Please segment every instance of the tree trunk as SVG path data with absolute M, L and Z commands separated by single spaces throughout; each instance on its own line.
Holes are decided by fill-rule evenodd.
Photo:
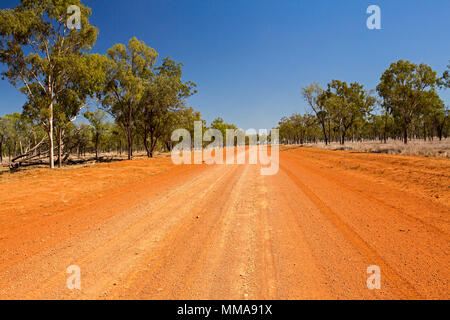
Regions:
M 128 148 L 128 160 L 132 160 L 133 145 L 131 144 L 133 143 L 132 139 L 131 126 L 128 126 L 127 129 Z
M 331 122 L 332 121 L 328 120 L 328 136 L 329 134 L 328 138 L 328 142 L 331 143 Z
M 154 132 L 151 132 L 150 141 L 150 158 L 153 158 L 154 152 L 155 149 L 158 141 L 158 137 L 155 137 L 153 133 Z
M 341 129 L 341 135 L 340 144 L 343 145 L 345 144 L 345 129 Z
M 326 126 L 325 122 L 320 123 L 322 124 L 322 128 L 325 141 L 325 144 L 327 147 L 328 143 L 328 139 L 326 131 Z
M 53 133 L 53 103 L 54 102 L 50 103 L 49 112 L 50 113 L 49 118 L 49 126 L 48 130 L 49 142 L 49 149 L 50 147 L 49 154 L 49 165 L 51 169 L 54 169 L 54 153 L 53 146 L 54 148 Z
M 404 144 L 408 144 L 408 128 L 405 124 L 403 130 L 403 140 Z
M 154 154 L 154 151 L 156 146 L 156 142 L 154 143 L 152 142 L 150 146 L 150 158 L 153 158 Z
M 62 166 L 62 128 L 60 128 L 57 130 L 58 142 L 57 140 L 58 146 L 58 167 L 61 168 Z
M 96 159 L 97 161 L 99 157 L 98 156 L 99 152 L 98 151 L 98 145 L 99 137 L 97 133 L 96 135 L 95 145 L 96 155 Z
M 440 142 L 441 141 L 442 141 L 443 134 L 445 122 L 445 118 L 444 121 L 441 123 L 439 122 L 436 127 L 437 134 Z
M 148 158 L 151 158 L 152 156 L 150 148 L 148 141 L 148 132 L 146 128 L 144 126 L 143 138 L 143 142 L 147 155 Z

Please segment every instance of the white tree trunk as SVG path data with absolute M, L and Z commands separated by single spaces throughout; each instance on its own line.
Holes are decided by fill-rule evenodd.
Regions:
M 49 137 L 50 150 L 49 154 L 50 168 L 53 169 L 54 169 L 54 152 L 53 129 L 53 102 L 51 102 L 49 109 L 50 113 L 49 118 L 49 133 L 48 131 Z

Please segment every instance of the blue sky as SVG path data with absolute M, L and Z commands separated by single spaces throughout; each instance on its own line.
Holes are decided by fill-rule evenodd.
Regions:
M 280 117 L 307 110 L 300 94 L 300 88 L 316 80 L 324 86 L 331 80 L 359 81 L 369 89 L 375 88 L 383 71 L 393 62 L 401 58 L 426 63 L 442 75 L 450 59 L 450 0 L 399 0 L 379 1 L 347 0 L 343 1 L 329 0 L 164 0 L 83 0 L 94 11 L 90 22 L 100 29 L 98 42 L 93 51 L 103 53 L 114 44 L 119 42 L 126 43 L 131 37 L 136 36 L 157 50 L 162 58 L 167 56 L 184 63 L 184 79 L 197 82 L 199 93 L 188 100 L 188 104 L 201 111 L 205 119 L 209 121 L 218 116 L 243 128 L 270 128 L 276 125 Z M 0 115 L 20 111 L 25 98 L 6 81 L 0 81 Z M 368 30 L 366 26 L 366 9 L 371 3 L 381 7 L 382 30 Z M 19 1 L 1 0 L 0 8 L 13 7 Z M 450 90 L 440 93 L 446 104 L 450 104 Z

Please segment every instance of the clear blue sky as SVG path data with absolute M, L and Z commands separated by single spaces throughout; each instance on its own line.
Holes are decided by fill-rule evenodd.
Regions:
M 188 104 L 201 111 L 205 119 L 209 121 L 218 116 L 243 128 L 272 128 L 281 117 L 296 112 L 304 112 L 306 107 L 300 95 L 300 88 L 314 81 L 318 81 L 324 86 L 332 79 L 361 82 L 369 89 L 375 88 L 382 73 L 391 63 L 401 58 L 426 63 L 441 74 L 450 60 L 450 0 L 394 0 L 382 1 L 344 0 L 257 0 L 83 0 L 93 11 L 91 22 L 101 30 L 94 52 L 104 53 L 115 43 L 128 41 L 131 37 L 136 36 L 157 50 L 161 57 L 170 57 L 185 64 L 184 79 L 198 83 L 199 93 L 190 99 Z M 20 110 L 25 98 L 6 81 L 0 81 L 0 115 Z M 366 9 L 371 4 L 380 5 L 382 15 L 382 30 L 369 31 L 366 27 Z M 0 8 L 13 7 L 19 1 L 1 0 Z M 450 90 L 440 93 L 446 104 L 450 104 Z

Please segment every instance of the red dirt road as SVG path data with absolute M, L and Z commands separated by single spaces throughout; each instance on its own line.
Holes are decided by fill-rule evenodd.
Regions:
M 450 160 L 365 154 L 307 149 L 286 149 L 280 153 L 280 172 L 273 176 L 261 176 L 259 167 L 254 165 L 192 166 L 174 166 L 169 159 L 140 160 L 51 172 L 44 170 L 0 176 L 0 299 L 333 299 L 449 299 L 450 191 Z M 81 290 L 69 291 L 66 286 L 66 268 L 74 264 L 81 268 Z M 381 290 L 368 290 L 366 268 L 372 265 L 380 266 L 381 273 Z

